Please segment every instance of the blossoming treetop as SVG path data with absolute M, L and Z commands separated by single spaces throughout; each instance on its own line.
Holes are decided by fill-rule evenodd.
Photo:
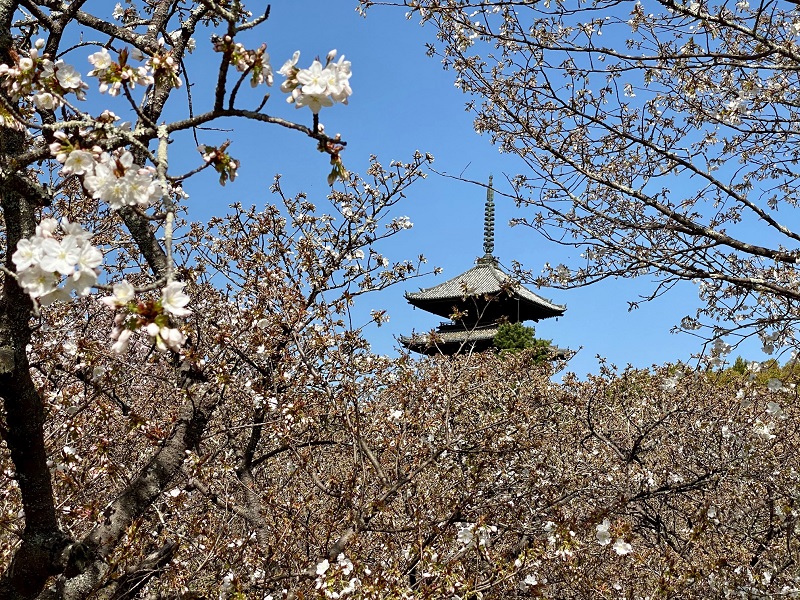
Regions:
M 171 1 L 92 5 L 84 0 L 0 1 L 0 238 L 5 259 L 0 297 L 0 395 L 5 413 L 1 433 L 9 452 L 24 518 L 17 524 L 20 543 L 4 555 L 13 557 L 0 578 L 0 598 L 32 598 L 42 593 L 81 599 L 113 578 L 109 557 L 129 530 L 174 479 L 190 449 L 198 443 L 218 403 L 198 388 L 231 368 L 225 360 L 215 362 L 216 376 L 205 370 L 209 350 L 198 347 L 200 332 L 186 321 L 197 309 L 186 288 L 191 285 L 197 294 L 202 248 L 215 243 L 199 227 L 175 242 L 185 181 L 202 170 L 214 168 L 222 184 L 237 177 L 238 162 L 223 145 L 200 144 L 195 168 L 180 174 L 168 168 L 169 144 L 181 130 L 202 136 L 201 127 L 227 117 L 291 129 L 312 138 L 315 148 L 331 157 L 330 184 L 340 180 L 343 190 L 335 193 L 336 209 L 348 214 L 341 232 L 317 213 L 313 204 L 282 198 L 298 227 L 286 236 L 285 221 L 267 210 L 254 239 L 271 234 L 277 241 L 269 260 L 302 259 L 302 269 L 285 263 L 271 271 L 271 291 L 280 290 L 294 304 L 279 309 L 281 324 L 274 333 L 273 366 L 287 345 L 299 343 L 308 327 L 337 310 L 346 310 L 351 297 L 401 280 L 416 270 L 411 263 L 390 263 L 370 245 L 403 229 L 397 224 L 379 232 L 378 224 L 404 188 L 418 176 L 422 155 L 388 175 L 376 162 L 371 169 L 372 185 L 346 172 L 339 156 L 346 143 L 326 135 L 318 117 L 323 108 L 349 100 L 351 64 L 335 51 L 303 68 L 297 52 L 278 71 L 290 105 L 310 109 L 307 126 L 270 113 L 269 93 L 244 94 L 243 83 L 257 91 L 272 86 L 275 73 L 265 44 L 250 49 L 236 39 L 269 19 L 269 9 L 254 17 L 239 0 Z M 147 460 L 127 464 L 138 473 L 115 491 L 101 518 L 80 533 L 63 528 L 54 490 L 52 441 L 54 382 L 37 370 L 65 336 L 74 341 L 73 365 L 59 361 L 70 379 L 109 392 L 111 372 L 130 380 L 133 364 L 173 381 L 170 424 L 156 436 L 160 442 L 140 451 Z M 190 52 L 208 42 L 218 58 L 212 92 L 185 105 L 173 120 L 165 121 L 164 107 L 191 68 Z M 263 314 L 284 300 L 250 298 L 249 307 L 262 311 L 258 323 L 273 323 Z M 204 306 L 228 306 L 207 284 Z M 85 99 L 105 95 L 107 107 L 94 113 Z M 114 355 L 130 353 L 121 372 L 114 371 Z M 134 123 L 121 122 L 112 109 L 134 113 Z M 115 579 L 116 593 L 125 595 L 130 579 Z M 282 289 L 289 270 L 298 288 Z M 58 584 L 42 592 L 50 576 L 60 576 Z M 146 573 L 153 566 L 145 560 L 137 572 Z M 95 477 L 108 476 L 100 461 Z M 64 445 L 66 455 L 76 457 L 73 446 Z M 156 561 L 171 559 L 167 550 Z M 73 327 L 88 318 L 82 331 Z M 233 253 L 230 265 L 243 258 Z
M 599 0 L 578 3 L 491 0 L 479 3 L 420 0 L 392 3 L 361 0 L 361 5 L 398 4 L 437 34 L 430 48 L 455 75 L 455 85 L 469 95 L 476 133 L 487 133 L 501 150 L 521 158 L 521 173 L 515 180 L 517 201 L 530 209 L 515 222 L 533 228 L 554 242 L 582 248 L 572 264 L 546 266 L 544 275 L 526 274 L 539 283 L 564 287 L 581 286 L 612 277 L 652 276 L 658 282 L 646 299 L 655 299 L 683 280 L 697 283 L 700 309 L 682 319 L 679 328 L 711 337 L 757 335 L 767 353 L 783 346 L 797 347 L 800 237 L 794 215 L 798 204 L 797 137 L 800 48 L 800 16 L 796 2 L 695 0 L 618 3 Z

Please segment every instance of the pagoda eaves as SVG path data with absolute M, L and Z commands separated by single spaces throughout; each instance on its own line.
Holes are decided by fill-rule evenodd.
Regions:
M 456 312 L 468 314 L 466 321 L 480 320 L 484 322 L 492 322 L 503 316 L 515 322 L 534 321 L 563 315 L 566 308 L 536 294 L 516 282 L 500 268 L 496 258 L 486 256 L 477 260 L 476 266 L 461 274 L 436 286 L 405 294 L 407 301 L 413 305 L 434 314 L 448 318 Z
M 556 304 L 530 291 L 503 271 L 494 255 L 494 192 L 490 175 L 485 208 L 483 257 L 478 259 L 475 266 L 463 273 L 438 285 L 405 294 L 407 301 L 414 306 L 453 321 L 440 324 L 436 330 L 426 334 L 416 334 L 410 337 L 401 336 L 399 340 L 403 346 L 419 353 L 451 355 L 466 351 L 480 352 L 492 348 L 501 323 L 518 323 L 562 316 L 567 306 Z M 557 348 L 555 356 L 564 358 L 568 352 Z

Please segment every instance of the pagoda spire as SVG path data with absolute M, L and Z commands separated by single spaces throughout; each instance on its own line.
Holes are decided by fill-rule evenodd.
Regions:
M 495 213 L 494 199 L 493 178 L 490 174 L 485 207 L 484 232 L 484 238 L 483 247 L 485 254 L 484 258 L 492 258 L 494 249 L 494 235 Z

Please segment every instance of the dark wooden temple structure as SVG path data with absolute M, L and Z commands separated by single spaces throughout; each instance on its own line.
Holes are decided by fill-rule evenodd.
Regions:
M 407 348 L 418 353 L 452 355 L 458 353 L 483 351 L 492 348 L 499 325 L 505 322 L 518 323 L 562 316 L 567 306 L 555 304 L 525 288 L 503 271 L 494 255 L 494 193 L 490 176 L 485 209 L 483 256 L 477 259 L 475 266 L 463 273 L 436 286 L 405 294 L 407 301 L 416 307 L 450 320 L 442 323 L 430 333 L 401 336 L 400 343 Z

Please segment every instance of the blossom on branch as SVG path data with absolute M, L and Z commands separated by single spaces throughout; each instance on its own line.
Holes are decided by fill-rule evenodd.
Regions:
M 294 53 L 293 57 L 284 64 L 278 72 L 286 78 L 280 90 L 291 95 L 286 99 L 290 104 L 294 103 L 297 109 L 307 105 L 314 114 L 318 114 L 322 107 L 332 106 L 336 102 L 347 104 L 349 96 L 353 93 L 349 81 L 352 74 L 350 61 L 346 61 L 342 55 L 335 63 L 336 50 L 331 50 L 327 55 L 325 67 L 317 58 L 313 61 L 310 67 L 306 69 L 299 69 L 296 65 L 299 58 L 299 51 Z
M 55 300 L 64 300 L 70 298 L 70 292 L 74 291 L 80 296 L 85 296 L 96 283 L 98 275 L 97 270 L 102 262 L 103 256 L 100 250 L 90 244 L 91 234 L 78 225 L 63 219 L 61 223 L 61 230 L 65 233 L 60 240 L 54 237 L 59 225 L 55 219 L 45 218 L 38 226 L 34 235 L 19 241 L 12 257 L 17 273 L 18 282 L 33 299 L 38 299 L 41 304 L 48 304 Z M 64 277 L 68 277 L 64 288 L 58 288 Z
M 190 297 L 182 291 L 186 283 L 174 281 L 168 284 L 162 291 L 161 305 L 166 312 L 178 317 L 191 315 L 191 310 L 185 308 L 190 301 Z

